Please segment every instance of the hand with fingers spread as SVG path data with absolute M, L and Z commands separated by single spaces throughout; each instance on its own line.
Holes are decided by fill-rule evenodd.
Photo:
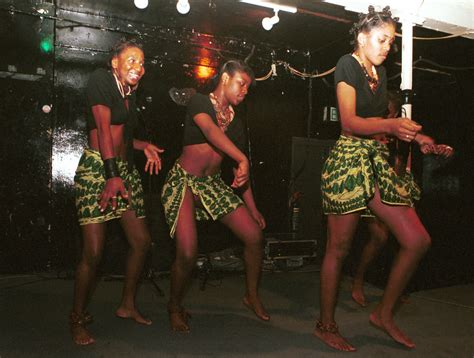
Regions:
M 144 153 L 147 159 L 146 165 L 144 170 L 150 174 L 150 175 L 154 174 L 158 174 L 159 170 L 162 168 L 161 161 L 159 154 L 164 152 L 164 149 L 162 149 L 152 144 L 148 144 L 144 149 Z
M 454 152 L 453 148 L 447 145 L 443 144 L 432 144 L 434 145 L 430 145 L 420 146 L 420 151 L 424 154 L 432 154 L 441 156 L 445 158 L 448 158 L 452 156 Z
M 442 156 L 446 158 L 448 158 L 452 156 L 454 152 L 454 149 L 448 145 L 442 144 L 436 144 L 434 145 L 433 154 L 434 154 Z
M 233 188 L 238 188 L 245 184 L 248 181 L 249 177 L 249 163 L 247 159 L 246 158 L 240 162 L 239 163 L 237 168 L 234 172 L 234 178 L 233 182 L 231 186 Z
M 407 142 L 411 142 L 422 128 L 418 123 L 408 118 L 398 118 L 391 120 L 392 126 L 391 134 L 401 140 Z
M 128 193 L 121 178 L 119 177 L 114 177 L 107 180 L 103 190 L 99 198 L 99 203 L 100 211 L 103 213 L 109 204 L 109 200 L 113 211 L 115 211 L 117 207 L 117 202 L 118 196 L 122 197 L 124 200 L 128 201 Z

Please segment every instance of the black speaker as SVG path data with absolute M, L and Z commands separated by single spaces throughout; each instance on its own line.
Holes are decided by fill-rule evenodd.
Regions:
M 321 175 L 322 167 L 328 155 L 330 150 L 335 144 L 336 140 L 325 140 L 301 137 L 292 137 L 291 176 L 292 181 L 290 187 L 290 197 L 296 193 L 300 193 L 299 197 L 296 203 L 299 209 L 298 214 L 297 239 L 312 240 L 319 240 L 326 237 L 324 219 L 322 211 L 321 188 Z

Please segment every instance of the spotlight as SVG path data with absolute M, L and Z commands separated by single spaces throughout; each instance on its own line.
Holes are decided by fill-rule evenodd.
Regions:
M 176 7 L 178 12 L 183 15 L 188 13 L 190 10 L 190 5 L 188 0 L 178 0 Z
M 262 25 L 264 29 L 268 31 L 272 29 L 273 25 L 279 22 L 278 11 L 283 11 L 293 13 L 297 13 L 297 8 L 293 6 L 282 5 L 273 3 L 269 1 L 255 0 L 238 0 L 241 2 L 259 6 L 270 8 L 274 10 L 275 14 L 272 18 L 267 17 L 262 20 Z
M 50 113 L 52 108 L 52 104 L 46 104 L 42 106 L 42 111 L 46 114 Z
M 139 9 L 145 9 L 148 5 L 148 0 L 134 0 L 134 2 L 135 6 Z
M 278 11 L 279 10 L 274 9 L 274 13 L 275 13 L 273 17 L 267 17 L 262 20 L 262 25 L 264 29 L 268 31 L 272 29 L 273 25 L 279 22 Z

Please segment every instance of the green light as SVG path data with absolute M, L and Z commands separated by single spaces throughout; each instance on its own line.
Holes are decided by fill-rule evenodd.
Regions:
M 51 37 L 47 37 L 47 38 L 42 39 L 40 43 L 40 49 L 42 53 L 48 54 L 52 52 L 53 48 L 53 42 Z

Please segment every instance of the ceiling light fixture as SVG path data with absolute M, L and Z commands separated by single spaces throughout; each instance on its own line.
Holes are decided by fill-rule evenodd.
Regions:
M 265 17 L 262 21 L 262 25 L 264 29 L 268 31 L 272 29 L 273 25 L 279 22 L 278 11 L 279 10 L 274 10 L 274 16 L 270 18 L 271 17 Z
M 190 5 L 188 0 L 178 0 L 176 7 L 178 12 L 183 15 L 188 13 L 190 10 Z
M 148 4 L 148 0 L 134 0 L 134 2 L 135 6 L 139 9 L 143 9 L 147 8 Z
M 283 11 L 293 13 L 297 13 L 297 8 L 293 6 L 282 5 L 273 3 L 268 1 L 256 0 L 238 0 L 241 2 L 273 9 L 274 13 L 274 17 L 267 17 L 262 20 L 262 25 L 264 29 L 268 31 L 272 29 L 273 25 L 279 22 L 278 12 Z

